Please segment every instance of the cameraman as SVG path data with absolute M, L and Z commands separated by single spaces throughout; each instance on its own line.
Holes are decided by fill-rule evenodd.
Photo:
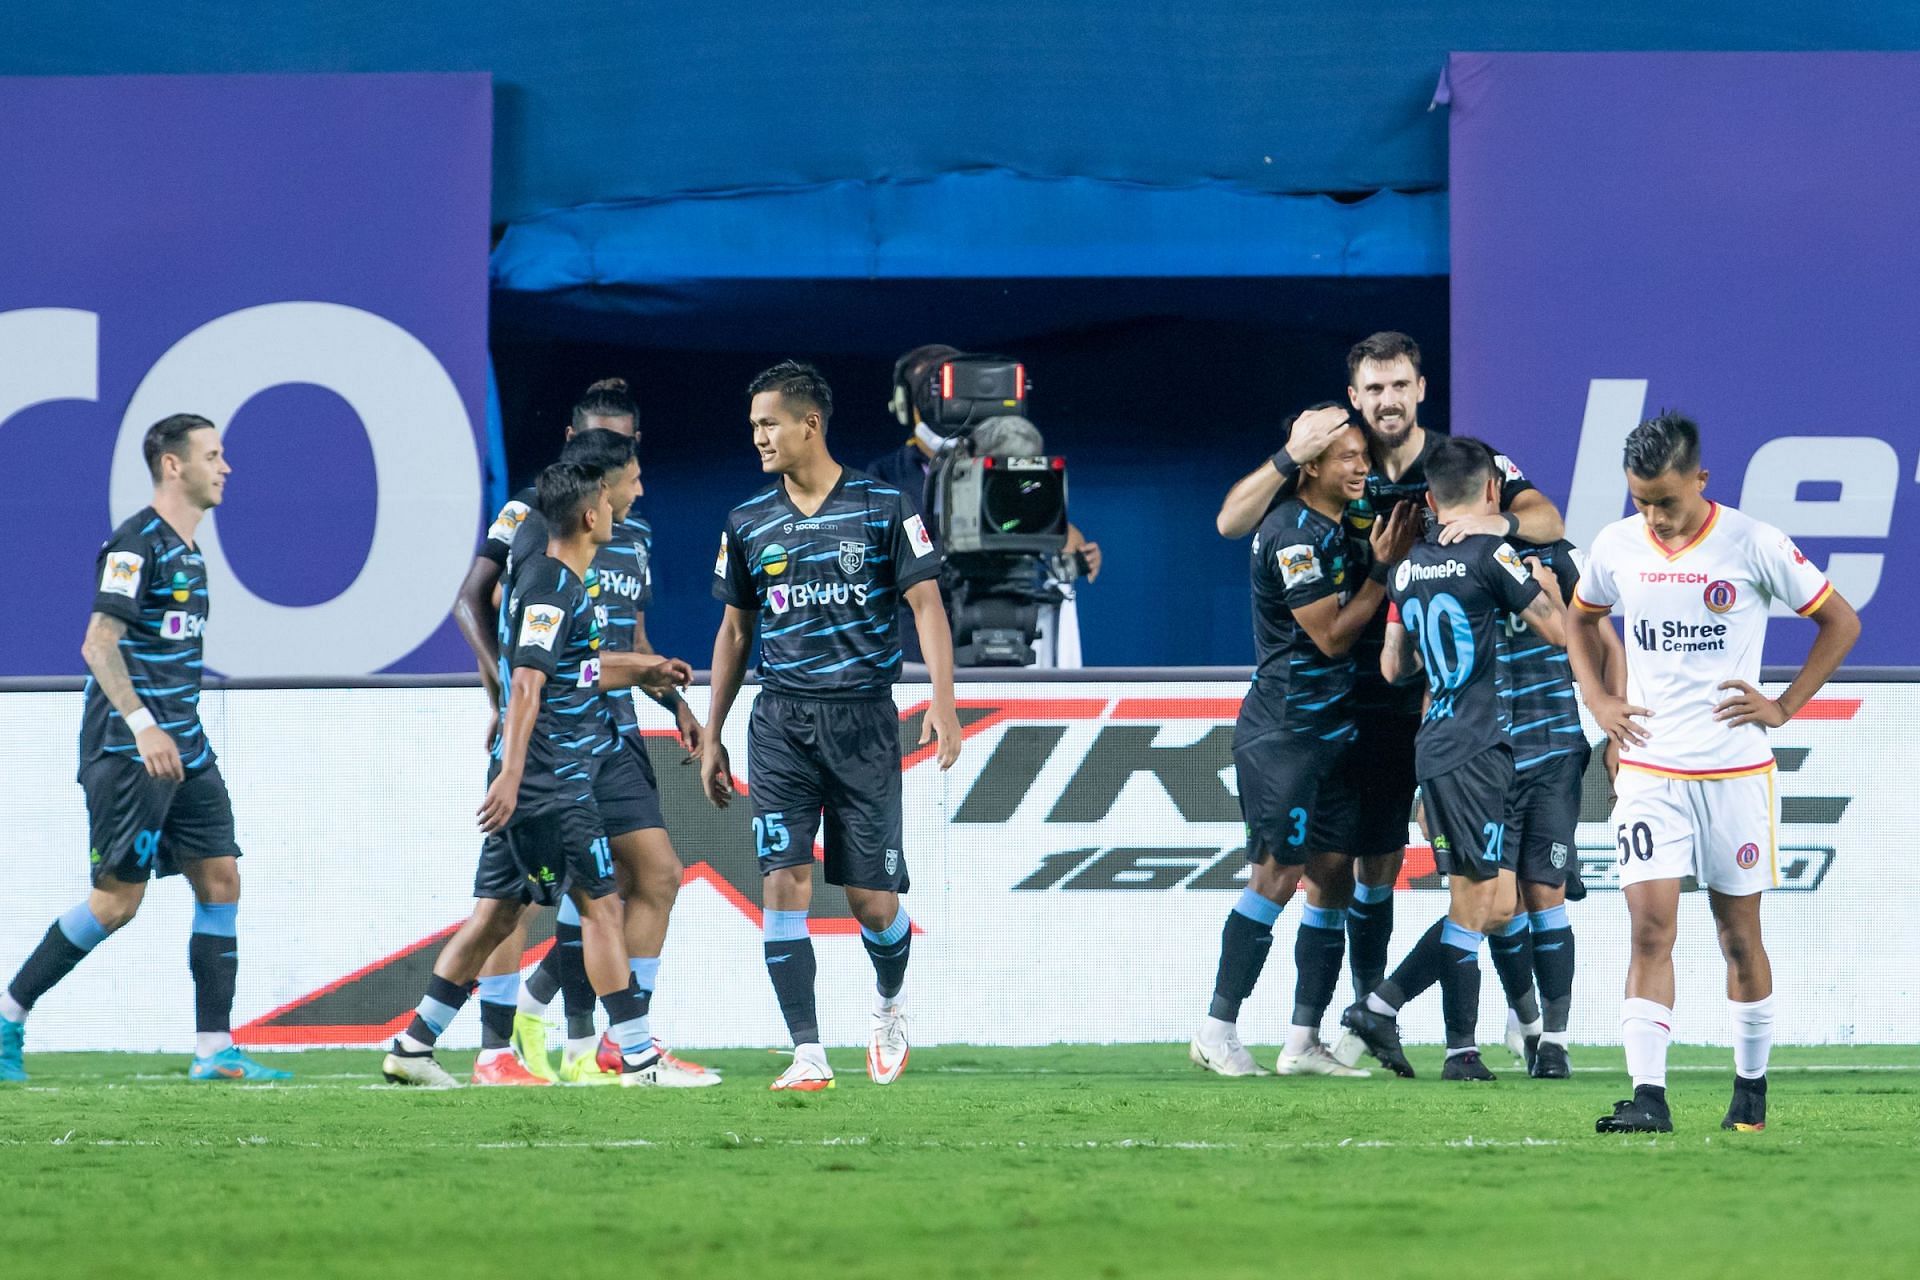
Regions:
M 910 434 L 900 446 L 874 459 L 864 470 L 878 479 L 899 489 L 912 499 L 931 531 L 940 527 L 928 481 L 935 457 L 950 446 L 952 437 L 924 420 L 934 414 L 920 401 L 930 383 L 929 376 L 942 362 L 964 355 L 957 348 L 931 343 L 906 352 L 895 362 L 890 410 Z M 1081 664 L 1077 610 L 1069 586 L 1063 603 L 1041 609 L 1041 635 L 1035 644 L 1036 666 L 1078 668 Z M 1086 582 L 1096 581 L 1102 565 L 1101 549 L 1069 521 L 1063 556 L 1078 556 Z M 906 662 L 921 662 L 917 637 L 910 627 L 902 629 Z

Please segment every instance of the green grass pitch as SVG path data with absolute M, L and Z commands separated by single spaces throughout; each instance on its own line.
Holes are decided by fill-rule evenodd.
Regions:
M 922 1048 L 890 1089 L 866 1081 L 858 1049 L 833 1052 L 840 1087 L 814 1096 L 768 1094 L 782 1058 L 748 1050 L 697 1055 L 728 1072 L 725 1086 L 696 1092 L 566 1088 L 415 1093 L 377 1085 L 378 1053 L 336 1051 L 261 1056 L 300 1073 L 290 1086 L 188 1085 L 182 1058 L 115 1054 L 29 1055 L 30 1085 L 0 1088 L 0 1275 L 11 1277 L 594 1277 L 1305 1277 L 1851 1277 L 1920 1275 L 1920 1047 L 1791 1049 L 1776 1053 L 1769 1130 L 1755 1135 L 1720 1131 L 1731 1071 L 1727 1050 L 1677 1049 L 1671 1091 L 1678 1133 L 1656 1139 L 1595 1136 L 1591 1122 L 1625 1091 L 1618 1050 L 1576 1049 L 1574 1081 L 1530 1082 L 1490 1049 L 1495 1085 L 1440 1083 L 1437 1048 L 1413 1049 L 1419 1081 L 1221 1080 L 1190 1068 L 1182 1045 L 1024 1049 Z

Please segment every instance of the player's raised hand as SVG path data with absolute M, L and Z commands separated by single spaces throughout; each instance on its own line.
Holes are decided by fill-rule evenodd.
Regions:
M 950 705 L 943 707 L 935 704 L 923 719 L 919 745 L 923 746 L 938 736 L 936 757 L 940 770 L 947 770 L 956 762 L 961 750 L 962 734 L 956 709 Z
M 490 835 L 504 827 L 511 818 L 516 809 L 520 778 L 517 774 L 504 770 L 491 781 L 481 806 L 477 812 L 481 830 Z
M 176 743 L 168 733 L 157 726 L 150 726 L 140 730 L 135 736 L 136 748 L 148 773 L 155 778 L 177 782 L 184 781 L 184 769 Z
M 1600 694 L 1588 701 L 1588 707 L 1596 722 L 1610 740 L 1622 748 L 1645 745 L 1650 739 L 1650 732 L 1636 718 L 1653 716 L 1649 709 L 1630 704 L 1623 698 L 1609 694 Z
M 662 695 L 687 687 L 691 683 L 693 674 L 690 665 L 682 659 L 659 657 L 656 662 L 645 668 L 638 676 L 638 684 L 646 693 Z
M 1734 727 L 1756 723 L 1772 728 L 1786 724 L 1790 717 L 1784 708 L 1776 700 L 1768 698 L 1753 686 L 1742 680 L 1729 680 L 1718 685 L 1717 690 L 1734 691 L 1733 695 L 1717 705 L 1714 714 L 1714 719 Z
M 1394 564 L 1408 555 L 1417 536 L 1418 528 L 1413 504 L 1405 501 L 1395 502 L 1391 511 L 1385 519 L 1376 519 L 1369 534 L 1369 541 L 1376 563 Z
M 1480 534 L 1492 534 L 1506 536 L 1508 532 L 1508 518 L 1503 512 L 1494 514 L 1463 517 L 1444 525 L 1438 540 L 1440 545 L 1447 546 L 1455 544 L 1468 537 Z
M 1286 443 L 1286 452 L 1298 463 L 1309 462 L 1321 455 L 1348 422 L 1349 412 L 1345 407 L 1335 406 L 1301 413 L 1294 422 Z
M 718 808 L 726 808 L 732 801 L 735 795 L 727 751 L 718 739 L 708 736 L 700 757 L 701 782 L 702 790 L 710 801 Z
M 1544 594 L 1559 608 L 1565 608 L 1566 603 L 1561 593 L 1557 577 L 1546 567 L 1538 557 L 1530 556 L 1524 559 L 1534 579 L 1542 588 Z

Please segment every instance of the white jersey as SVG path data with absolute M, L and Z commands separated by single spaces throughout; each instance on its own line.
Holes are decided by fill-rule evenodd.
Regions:
M 1706 522 L 1689 543 L 1670 551 L 1656 540 L 1639 514 L 1606 526 L 1592 542 L 1573 604 L 1589 612 L 1621 611 L 1625 622 L 1629 702 L 1654 712 L 1644 723 L 1650 741 L 1622 751 L 1621 766 L 1674 778 L 1705 780 L 1747 776 L 1774 768 L 1765 728 L 1756 723 L 1735 727 L 1713 720 L 1713 709 L 1732 695 L 1717 686 L 1729 680 L 1759 683 L 1770 602 L 1780 599 L 1804 617 L 1813 614 L 1833 592 L 1829 581 L 1782 532 L 1733 509 L 1713 502 Z

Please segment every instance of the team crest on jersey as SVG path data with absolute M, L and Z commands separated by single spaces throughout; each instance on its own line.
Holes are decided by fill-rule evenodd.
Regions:
M 489 540 L 501 542 L 510 546 L 518 529 L 530 511 L 526 503 L 515 501 L 511 501 L 503 507 L 490 527 L 488 533 Z
M 1517 581 L 1524 584 L 1531 578 L 1530 572 L 1510 545 L 1502 541 L 1494 552 L 1494 558 Z
M 1704 602 L 1709 610 L 1717 614 L 1727 613 L 1735 606 L 1738 597 L 1736 588 L 1731 582 L 1724 580 L 1716 580 L 1707 585 L 1703 593 Z
M 144 557 L 131 552 L 109 552 L 106 557 L 100 588 L 102 593 L 117 594 L 131 599 L 136 596 L 138 579 L 144 563 Z
M 1277 562 L 1284 588 L 1290 589 L 1321 580 L 1324 574 L 1310 544 L 1296 544 L 1283 547 L 1277 552 Z
M 785 573 L 789 564 L 789 551 L 782 544 L 772 543 L 763 549 L 758 559 L 759 568 L 770 577 L 776 577 Z
M 1759 859 L 1759 849 L 1755 843 L 1749 842 L 1740 846 L 1735 855 L 1735 862 L 1743 869 L 1751 869 L 1756 866 Z
M 552 652 L 565 614 L 559 607 L 546 605 L 529 605 L 523 613 L 519 644 L 522 648 L 535 647 Z
M 841 540 L 839 543 L 838 564 L 843 573 L 850 576 L 857 573 L 864 567 L 868 545 L 864 541 L 854 540 Z

